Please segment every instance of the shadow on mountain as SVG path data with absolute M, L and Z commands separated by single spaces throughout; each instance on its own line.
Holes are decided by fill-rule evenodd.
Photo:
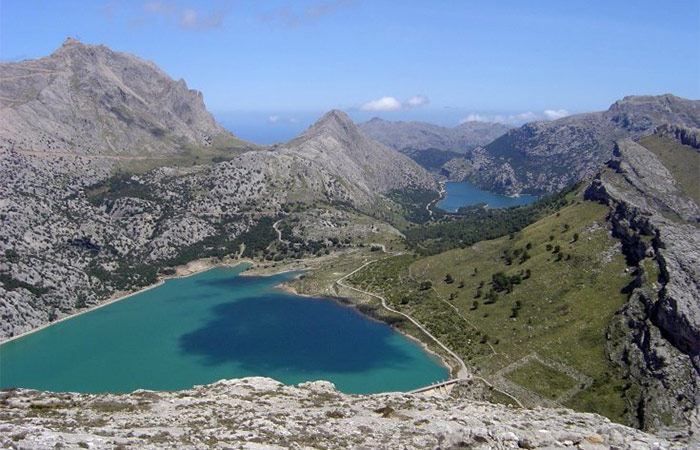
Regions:
M 364 318 L 352 309 L 340 306 L 328 300 L 300 298 L 280 294 L 256 298 L 249 298 L 216 306 L 211 310 L 216 317 L 200 329 L 180 337 L 180 348 L 183 353 L 204 356 L 204 364 L 213 365 L 236 361 L 246 369 L 260 373 L 277 370 L 345 372 L 355 372 L 390 366 L 407 367 L 412 358 L 389 343 L 393 332 L 389 327 Z

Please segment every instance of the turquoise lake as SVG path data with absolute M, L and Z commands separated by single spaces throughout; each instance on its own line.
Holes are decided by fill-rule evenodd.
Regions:
M 526 195 L 521 195 L 517 197 L 510 197 L 479 189 L 470 183 L 464 182 L 447 182 L 445 186 L 446 194 L 445 198 L 436 204 L 437 206 L 448 212 L 456 212 L 460 207 L 475 205 L 481 203 L 486 203 L 489 208 L 502 208 L 526 204 L 534 202 L 538 200 L 538 196 Z
M 231 268 L 216 268 L 185 278 L 168 280 L 160 286 L 56 324 L 0 346 L 0 388 L 21 387 L 55 391 L 98 392 L 128 392 L 141 388 L 155 390 L 178 390 L 227 378 L 251 376 L 267 376 L 288 384 L 321 379 L 332 381 L 340 391 L 351 393 L 367 393 L 411 390 L 449 377 L 447 369 L 412 340 L 392 330 L 389 326 L 364 317 L 355 310 L 328 299 L 313 299 L 288 294 L 274 288 L 278 284 L 291 279 L 294 273 L 262 277 L 238 276 L 246 267 L 239 266 Z

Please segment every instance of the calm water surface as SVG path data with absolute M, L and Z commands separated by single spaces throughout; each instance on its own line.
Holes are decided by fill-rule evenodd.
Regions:
M 156 390 L 178 390 L 223 379 L 250 376 L 268 376 L 287 384 L 320 379 L 331 380 L 342 392 L 361 393 L 410 390 L 448 377 L 448 371 L 417 344 L 382 324 L 362 316 L 354 310 L 327 299 L 311 299 L 287 294 L 275 289 L 275 285 L 292 278 L 295 274 L 282 274 L 269 277 L 240 277 L 243 266 L 231 268 L 217 268 L 186 278 L 168 280 L 161 286 L 66 321 L 0 346 L 0 388 L 15 386 L 56 391 L 101 392 L 127 392 L 141 388 Z
M 449 212 L 456 212 L 461 206 L 470 206 L 485 202 L 489 208 L 501 208 L 526 204 L 539 200 L 537 196 L 526 195 L 522 195 L 518 197 L 510 197 L 479 189 L 470 183 L 464 182 L 447 182 L 445 186 L 447 196 L 436 205 Z

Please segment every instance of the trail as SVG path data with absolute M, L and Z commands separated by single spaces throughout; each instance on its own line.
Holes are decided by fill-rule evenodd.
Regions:
M 281 219 L 277 221 L 272 225 L 273 228 L 276 232 L 278 236 L 278 241 L 283 244 L 288 245 L 289 245 L 289 241 L 282 239 L 282 231 L 277 228 L 278 224 L 284 219 Z
M 432 205 L 438 202 L 443 199 L 446 192 L 445 185 L 445 181 L 442 181 L 438 184 L 440 184 L 439 196 L 438 198 L 433 200 L 426 205 L 426 209 L 432 221 L 433 218 L 433 212 L 431 208 Z
M 347 289 L 353 290 L 380 300 L 383 308 L 393 313 L 398 314 L 406 318 L 418 328 L 426 335 L 430 337 L 433 341 L 459 363 L 460 368 L 457 374 L 457 379 L 468 379 L 470 375 L 466 365 L 462 359 L 432 334 L 423 326 L 409 315 L 389 307 L 386 300 L 383 296 L 366 291 L 349 285 L 345 283 L 345 280 L 356 273 L 377 261 L 371 261 L 366 263 L 349 273 L 345 275 L 336 281 L 337 284 Z M 399 253 L 391 255 L 394 256 L 401 255 Z

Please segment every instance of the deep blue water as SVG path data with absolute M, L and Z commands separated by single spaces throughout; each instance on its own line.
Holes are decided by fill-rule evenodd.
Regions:
M 167 280 L 163 285 L 68 320 L 0 346 L 0 388 L 15 386 L 57 391 L 100 392 L 127 392 L 141 388 L 156 390 L 178 390 L 223 379 L 250 376 L 268 376 L 287 384 L 320 379 L 332 381 L 343 392 L 362 393 L 411 390 L 448 377 L 447 370 L 417 344 L 383 324 L 364 317 L 355 310 L 328 299 L 313 299 L 287 294 L 273 287 L 295 275 L 283 274 L 267 277 L 239 276 L 243 266 L 233 268 L 217 268 L 186 278 Z
M 479 189 L 470 183 L 466 182 L 447 182 L 445 186 L 446 191 L 446 195 L 444 199 L 437 203 L 438 207 L 450 212 L 456 212 L 460 207 L 475 205 L 481 203 L 486 203 L 489 208 L 501 208 L 526 204 L 534 202 L 538 200 L 538 196 L 526 195 L 521 195 L 518 197 L 510 197 Z

